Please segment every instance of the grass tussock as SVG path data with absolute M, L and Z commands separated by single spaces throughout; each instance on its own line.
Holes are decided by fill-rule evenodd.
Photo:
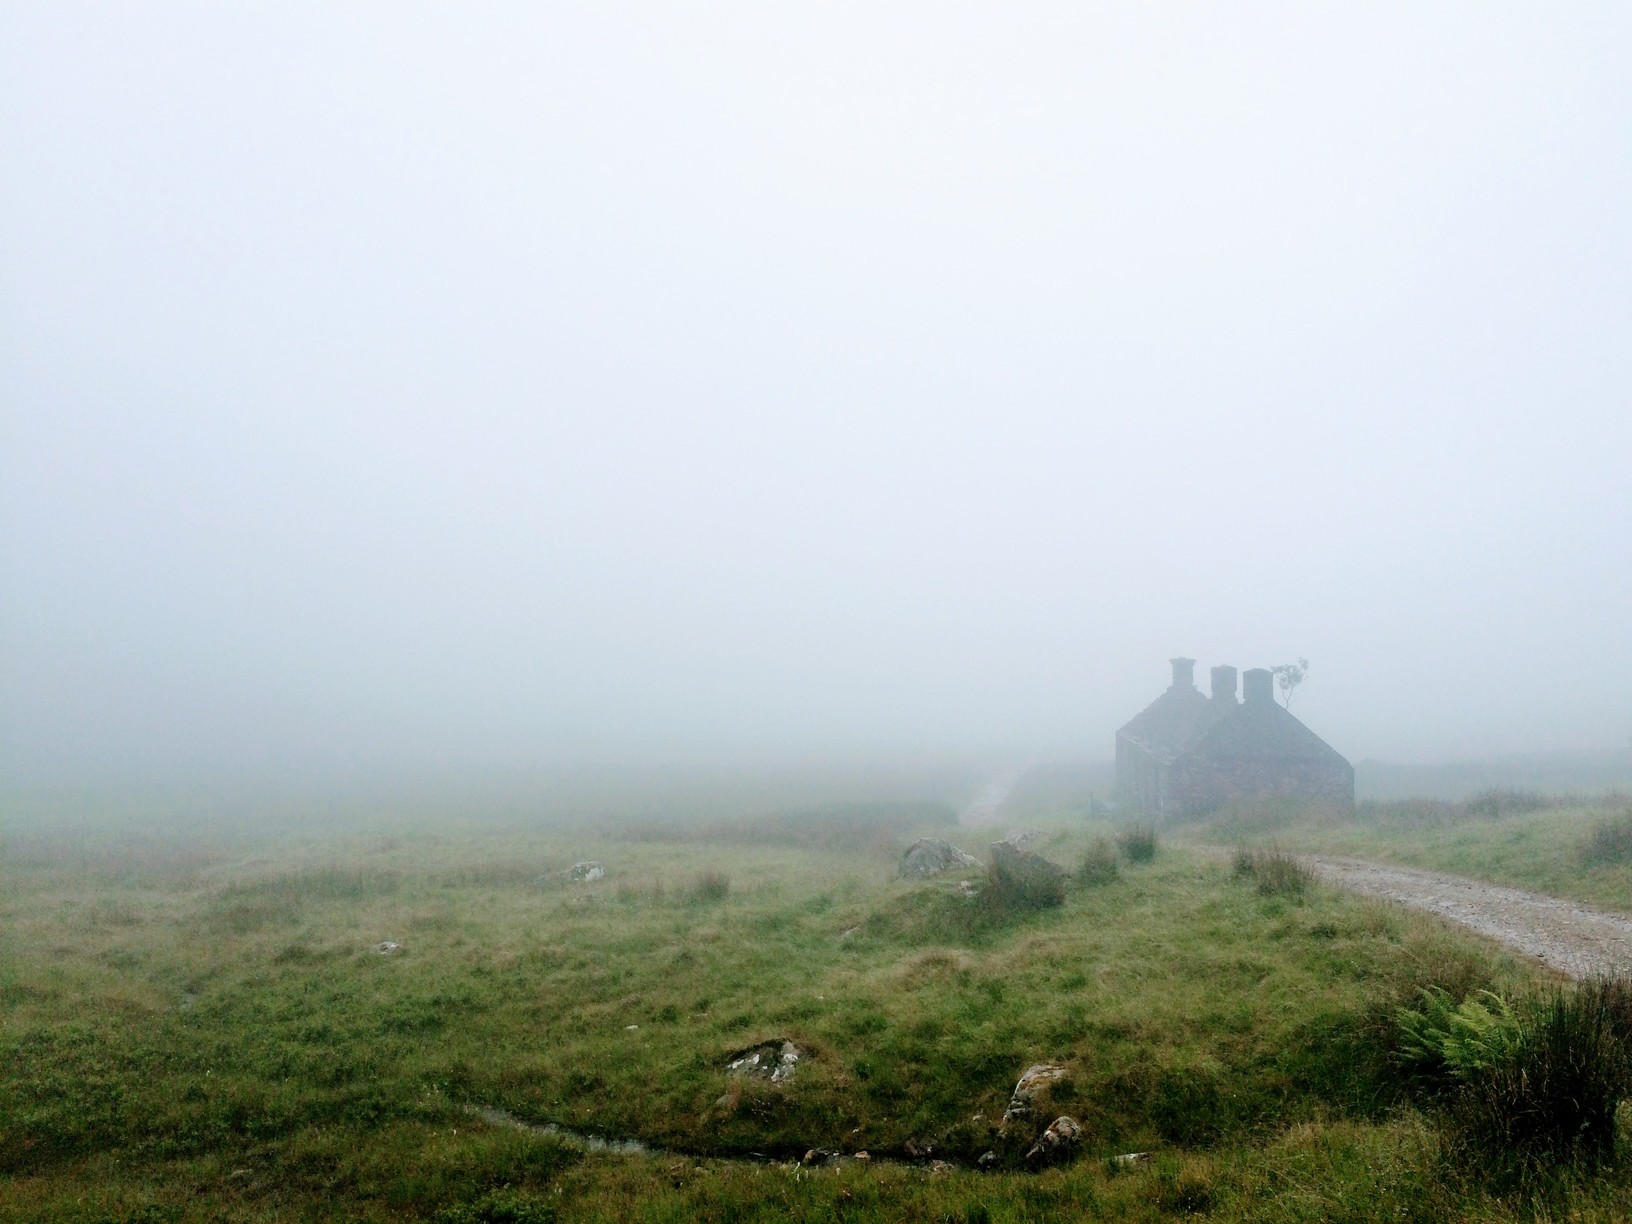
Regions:
M 1237 878 L 1253 880 L 1258 893 L 1265 896 L 1302 897 L 1311 889 L 1315 882 L 1313 871 L 1297 857 L 1277 847 L 1272 846 L 1266 849 L 1243 847 L 1237 849 L 1234 861 L 1234 873 Z
M 1115 882 L 1119 877 L 1119 861 L 1115 847 L 1106 839 L 1102 837 L 1092 841 L 1083 853 L 1074 876 L 1078 883 L 1090 887 L 1097 887 Z
M 1155 860 L 1158 849 L 1158 837 L 1154 827 L 1147 825 L 1135 825 L 1124 830 L 1117 838 L 1117 845 L 1124 859 L 1132 864 L 1148 864 Z
M 1632 862 L 1632 807 L 1624 811 L 1599 821 L 1593 828 L 1581 849 L 1581 864 L 1586 868 L 1623 866 Z
M 687 899 L 695 904 L 709 905 L 721 903 L 730 895 L 731 885 L 729 875 L 715 868 L 708 868 L 698 873 L 687 892 Z

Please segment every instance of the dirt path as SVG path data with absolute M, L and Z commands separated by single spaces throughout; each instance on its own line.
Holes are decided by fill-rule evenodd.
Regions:
M 1347 858 L 1299 854 L 1325 882 L 1358 893 L 1392 900 L 1462 925 L 1528 955 L 1573 978 L 1610 973 L 1632 973 L 1632 918 L 1591 908 L 1581 903 L 1529 893 L 1459 876 Z

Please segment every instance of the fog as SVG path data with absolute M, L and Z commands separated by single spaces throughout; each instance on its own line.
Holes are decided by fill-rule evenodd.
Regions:
M 1165 687 L 1172 654 L 1244 668 L 1310 660 L 1292 710 L 1348 758 L 1427 763 L 1504 753 L 1622 749 L 1632 735 L 1632 155 L 1632 10 L 1623 5 L 1491 6 L 755 4 L 317 5 L 8 5 L 0 14 L 0 772 L 13 781 L 510 769 L 554 762 L 1109 757 L 1114 729 Z

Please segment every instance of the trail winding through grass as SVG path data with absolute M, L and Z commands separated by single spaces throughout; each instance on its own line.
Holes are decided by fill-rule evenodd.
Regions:
M 1298 854 L 1326 884 L 1389 900 L 1438 915 L 1535 958 L 1569 977 L 1632 973 L 1632 917 L 1599 910 L 1581 903 L 1517 890 L 1465 877 L 1350 858 Z

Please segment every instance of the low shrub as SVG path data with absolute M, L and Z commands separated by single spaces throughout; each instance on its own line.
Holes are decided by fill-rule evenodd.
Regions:
M 1583 865 L 1587 867 L 1624 865 L 1632 862 L 1632 808 L 1623 813 L 1599 822 L 1595 827 L 1582 848 L 1581 855 Z
M 1145 864 L 1153 861 L 1156 856 L 1158 845 L 1158 838 L 1154 828 L 1147 825 L 1135 825 L 1123 831 L 1117 838 L 1117 844 L 1124 858 L 1131 863 Z
M 1239 878 L 1252 878 L 1259 893 L 1266 896 L 1303 896 L 1315 880 L 1312 870 L 1296 857 L 1274 846 L 1267 849 L 1238 848 L 1235 859 L 1235 875 Z
M 1076 877 L 1079 883 L 1090 886 L 1097 886 L 1114 882 L 1119 876 L 1119 864 L 1115 848 L 1103 837 L 1092 842 L 1085 852 L 1077 868 Z

